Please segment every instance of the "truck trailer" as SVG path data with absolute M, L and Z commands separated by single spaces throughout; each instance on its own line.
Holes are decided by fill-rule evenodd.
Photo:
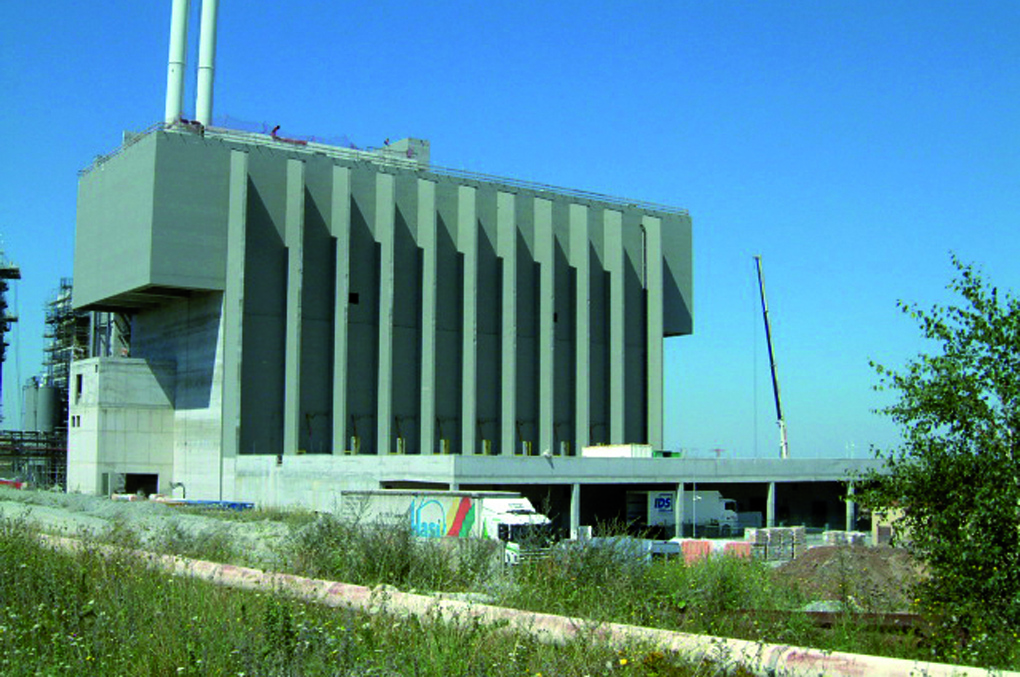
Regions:
M 505 548 L 504 562 L 511 565 L 519 563 L 522 556 L 547 547 L 551 531 L 551 523 L 548 517 L 537 512 L 528 499 L 515 492 L 427 491 L 392 489 L 354 490 L 341 492 L 340 517 L 364 524 L 397 525 L 406 524 L 415 536 L 422 538 L 479 538 L 499 541 Z
M 739 524 L 736 501 L 723 497 L 719 491 L 711 490 L 683 491 L 682 525 L 701 528 L 718 528 L 720 536 L 728 536 L 739 531 Z M 676 521 L 676 491 L 636 491 L 627 493 L 627 516 L 629 522 L 638 526 L 650 528 L 675 529 Z

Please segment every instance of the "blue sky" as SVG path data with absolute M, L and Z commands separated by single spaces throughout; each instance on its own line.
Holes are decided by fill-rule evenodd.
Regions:
M 685 207 L 694 219 L 695 334 L 666 341 L 666 443 L 696 455 L 774 456 L 778 445 L 753 258 L 762 255 L 792 456 L 861 455 L 896 442 L 896 429 L 871 411 L 888 397 L 874 392 L 869 358 L 895 366 L 924 348 L 916 329 L 896 308 L 898 298 L 928 304 L 947 300 L 951 252 L 979 265 L 999 287 L 1020 290 L 1020 130 L 1020 3 L 1010 0 L 977 3 L 856 1 L 803 3 L 763 1 L 589 2 L 241 2 L 221 1 L 214 115 L 281 126 L 281 133 L 347 138 L 362 147 L 409 135 L 430 139 L 435 164 Z M 8 4 L 0 31 L 0 129 L 0 233 L 6 255 L 21 266 L 23 278 L 9 300 L 21 316 L 4 369 L 4 407 L 10 424 L 18 420 L 18 383 L 40 371 L 44 302 L 72 269 L 77 171 L 118 145 L 123 130 L 142 130 L 163 116 L 170 2 L 115 0 L 86 3 L 40 1 Z M 190 70 L 196 65 L 198 0 L 193 0 Z M 186 110 L 193 111 L 194 75 L 188 82 Z

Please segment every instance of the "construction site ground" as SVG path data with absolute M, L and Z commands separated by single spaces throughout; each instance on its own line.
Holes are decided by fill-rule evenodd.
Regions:
M 153 502 L 119 502 L 102 497 L 46 491 L 22 491 L 0 487 L 0 516 L 7 518 L 26 517 L 48 533 L 71 536 L 87 533 L 99 536 L 115 533 L 119 529 L 138 536 L 141 544 L 166 542 L 168 529 L 195 538 L 213 535 L 229 538 L 252 564 L 270 568 L 275 565 L 281 548 L 291 529 L 279 519 L 224 520 L 212 513 L 208 515 L 196 514 Z M 819 546 L 810 547 L 801 557 L 776 566 L 775 574 L 801 591 L 806 599 L 837 604 L 854 610 L 872 612 L 907 612 L 911 605 L 911 589 L 924 573 L 905 550 L 886 546 Z
M 837 546 L 821 545 L 810 547 L 802 556 L 777 566 L 776 575 L 797 588 L 809 599 L 838 602 L 854 610 L 870 612 L 907 612 L 911 610 L 911 590 L 924 574 L 922 569 L 906 550 L 885 545 L 880 546 L 846 545 Z

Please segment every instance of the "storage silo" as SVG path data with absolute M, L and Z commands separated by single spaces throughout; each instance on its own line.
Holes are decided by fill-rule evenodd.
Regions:
M 31 379 L 26 384 L 23 389 L 22 431 L 50 433 L 54 432 L 57 425 L 57 418 L 60 410 L 59 403 L 59 393 L 55 387 L 40 383 L 38 379 Z
M 29 379 L 23 387 L 23 400 L 21 429 L 25 431 L 35 431 L 37 428 L 37 420 L 36 416 L 37 408 L 37 399 L 39 383 L 36 379 Z

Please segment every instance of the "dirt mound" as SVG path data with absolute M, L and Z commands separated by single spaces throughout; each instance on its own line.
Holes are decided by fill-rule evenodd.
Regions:
M 247 563 L 264 567 L 277 566 L 279 557 L 278 546 L 291 532 L 282 522 L 263 520 L 243 521 L 223 520 L 214 515 L 187 514 L 169 506 L 149 501 L 127 502 L 112 501 L 104 497 L 46 491 L 20 491 L 0 486 L 0 517 L 11 518 L 25 517 L 44 532 L 59 535 L 79 536 L 86 532 L 99 537 L 121 527 L 136 535 L 143 546 L 157 549 L 171 540 L 189 539 L 195 542 L 214 540 L 233 543 L 237 551 L 244 554 Z
M 910 610 L 912 588 L 923 576 L 923 569 L 905 550 L 886 546 L 822 546 L 811 548 L 804 554 L 778 568 L 775 573 L 781 580 L 795 587 L 812 601 L 831 600 L 841 602 L 848 608 L 871 612 L 904 612 Z

